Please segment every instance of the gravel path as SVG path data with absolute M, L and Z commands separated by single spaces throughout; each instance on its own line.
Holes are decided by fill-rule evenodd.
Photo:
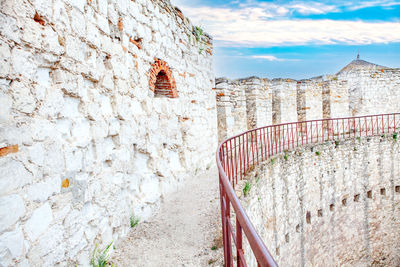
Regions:
M 125 239 L 117 243 L 111 260 L 115 266 L 149 266 L 153 267 L 162 266 L 223 266 L 223 255 L 219 203 L 218 180 L 216 167 L 211 169 L 199 174 L 187 181 L 179 191 L 166 197 L 161 205 L 160 211 L 147 222 L 139 223 L 129 234 Z

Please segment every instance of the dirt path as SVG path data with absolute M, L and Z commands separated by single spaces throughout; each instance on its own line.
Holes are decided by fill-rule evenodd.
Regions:
M 186 182 L 184 186 L 177 192 L 165 198 L 158 213 L 147 222 L 139 223 L 122 242 L 118 243 L 111 259 L 115 266 L 147 266 L 151 267 L 182 266 L 223 266 L 223 253 L 221 237 L 218 183 L 216 167 L 199 174 Z

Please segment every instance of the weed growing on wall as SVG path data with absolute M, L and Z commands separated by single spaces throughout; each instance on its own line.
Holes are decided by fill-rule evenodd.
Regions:
M 138 225 L 140 220 L 139 218 L 132 215 L 130 217 L 130 227 L 133 228 Z
M 199 43 L 200 45 L 199 50 L 199 54 L 202 54 L 206 47 L 205 48 L 206 43 L 202 40 L 202 36 L 204 35 L 204 30 L 199 26 L 194 26 L 193 29 L 193 33 L 195 37 L 196 43 Z
M 243 189 L 243 193 L 245 197 L 247 196 L 251 188 L 251 184 L 247 181 L 244 188 Z
M 321 152 L 317 151 L 314 153 L 318 156 L 322 155 L 321 154 Z
M 393 137 L 394 141 L 397 141 L 397 137 L 398 137 L 396 132 L 395 134 L 394 132 Z
M 284 158 L 286 162 L 288 160 L 288 156 L 285 152 Z
M 109 262 L 109 252 L 110 248 L 113 243 L 113 240 L 104 250 L 100 250 L 98 249 L 98 245 L 96 245 L 95 249 L 94 249 L 90 263 L 92 267 L 102 267 L 113 266 L 113 264 Z
M 339 145 L 339 141 L 335 141 L 335 147 L 336 149 Z

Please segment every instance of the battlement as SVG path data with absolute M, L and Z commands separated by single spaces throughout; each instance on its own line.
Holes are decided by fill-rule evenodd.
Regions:
M 219 141 L 248 129 L 259 127 L 266 125 L 326 118 L 353 116 L 396 112 L 399 108 L 400 98 L 400 69 L 384 67 L 361 60 L 354 60 L 335 75 L 327 75 L 301 80 L 279 78 L 270 80 L 256 77 L 232 80 L 225 78 L 216 79 L 217 104 L 219 127 Z

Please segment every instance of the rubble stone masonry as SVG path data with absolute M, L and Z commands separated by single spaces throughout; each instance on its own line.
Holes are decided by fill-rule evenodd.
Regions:
M 261 237 L 279 266 L 400 266 L 400 178 L 400 142 L 392 136 L 376 136 L 304 147 L 278 155 L 256 167 L 247 177 L 252 187 L 245 198 L 238 187 L 238 193 L 241 197 L 241 202 Z M 257 266 L 252 253 L 246 253 L 250 266 Z M 247 241 L 245 251 L 250 251 Z
M 0 2 L 0 266 L 53 266 L 59 263 L 63 266 L 88 265 L 96 244 L 103 248 L 112 241 L 116 242 L 130 230 L 130 216 L 144 220 L 151 215 L 164 195 L 175 190 L 185 178 L 213 163 L 217 143 L 216 106 L 212 60 L 212 41 L 209 36 L 196 33 L 196 29 L 181 12 L 167 1 L 135 0 L 32 0 L 9 0 Z

